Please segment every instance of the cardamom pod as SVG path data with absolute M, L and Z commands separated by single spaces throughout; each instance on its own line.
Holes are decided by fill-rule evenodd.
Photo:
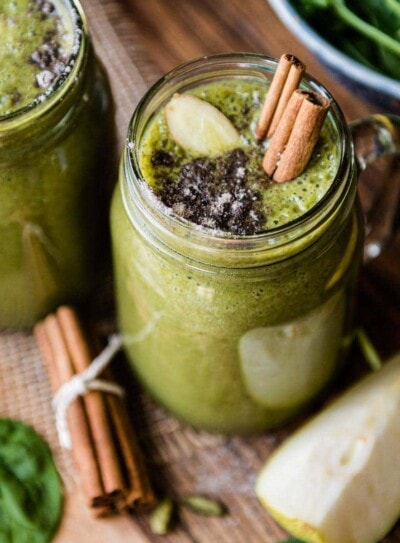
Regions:
M 182 500 L 182 504 L 187 506 L 197 513 L 207 516 L 223 516 L 226 512 L 226 507 L 220 502 L 216 500 L 200 495 L 191 495 Z
M 150 528 L 153 533 L 159 535 L 163 535 L 167 534 L 170 526 L 173 514 L 174 508 L 173 501 L 169 498 L 165 498 L 159 502 L 159 503 L 152 512 L 150 518 Z

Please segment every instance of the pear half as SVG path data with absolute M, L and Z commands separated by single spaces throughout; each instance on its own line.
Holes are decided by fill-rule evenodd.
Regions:
M 272 456 L 257 480 L 256 493 L 265 506 L 282 526 L 295 536 L 308 543 L 377 543 L 395 523 L 400 514 L 400 354 L 388 362 L 379 372 L 372 374 L 351 389 L 283 443 Z
M 218 109 L 210 103 L 195 96 L 186 94 L 175 94 L 165 108 L 165 114 L 167 126 L 172 139 L 185 150 L 195 155 L 214 156 L 241 145 L 239 133 L 227 117 Z

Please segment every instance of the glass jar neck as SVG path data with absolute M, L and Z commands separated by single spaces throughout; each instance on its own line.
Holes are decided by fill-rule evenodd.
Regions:
M 210 56 L 184 65 L 169 73 L 151 88 L 140 103 L 131 120 L 128 136 L 128 143 L 125 149 L 121 166 L 121 190 L 125 209 L 131 222 L 150 243 L 154 244 L 162 251 L 186 257 L 201 263 L 216 266 L 239 268 L 255 267 L 284 260 L 301 252 L 314 243 L 329 229 L 334 233 L 348 216 L 353 205 L 356 191 L 356 174 L 350 135 L 342 114 L 337 104 L 325 88 L 309 76 L 304 77 L 302 87 L 320 92 L 333 101 L 327 118 L 334 132 L 339 155 L 338 170 L 329 190 L 317 204 L 299 218 L 281 227 L 271 229 L 252 236 L 239 236 L 203 228 L 180 218 L 163 205 L 148 186 L 140 171 L 139 158 L 141 142 L 150 119 L 174 93 L 181 92 L 203 83 L 230 77 L 246 77 L 257 78 L 265 83 L 265 77 L 272 78 L 277 62 L 273 59 L 259 55 L 241 53 Z
M 9 114 L 0 117 L 0 149 L 10 149 L 17 141 L 19 149 L 23 148 L 25 141 L 29 146 L 41 144 L 41 135 L 49 138 L 49 133 L 57 129 L 59 124 L 66 116 L 82 90 L 86 65 L 88 60 L 89 44 L 86 19 L 81 6 L 77 0 L 61 0 L 66 14 L 69 15 L 74 35 L 72 50 L 68 63 L 63 73 L 57 79 L 54 85 L 28 105 Z

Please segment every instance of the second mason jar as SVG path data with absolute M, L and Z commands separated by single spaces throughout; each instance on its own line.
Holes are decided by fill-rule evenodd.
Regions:
M 78 2 L 74 0 L 56 0 L 44 3 L 21 0 L 8 4 L 4 9 L 10 10 L 8 19 L 0 18 L 3 30 L 0 40 L 9 52 L 2 67 L 4 77 L 1 86 L 0 131 L 0 328 L 29 327 L 59 304 L 81 302 L 98 284 L 108 252 L 107 246 L 108 230 L 107 225 L 108 205 L 111 194 L 110 180 L 113 157 L 113 130 L 110 92 L 105 76 L 93 52 L 84 15 Z M 64 54 L 55 34 L 61 25 L 64 29 L 60 38 L 71 40 L 69 55 Z M 13 64 L 13 55 L 20 56 L 24 66 Z M 37 50 L 28 49 L 33 42 Z M 18 46 L 21 32 L 24 40 Z M 29 87 L 35 93 L 30 96 Z
M 276 61 L 259 55 L 235 54 L 202 59 L 179 68 L 160 81 L 148 92 L 133 116 L 121 164 L 119 184 L 115 191 L 112 209 L 112 232 L 119 321 L 127 354 L 136 374 L 153 397 L 179 417 L 199 428 L 226 433 L 247 433 L 274 426 L 286 420 L 306 405 L 327 386 L 341 364 L 346 344 L 352 332 L 354 288 L 362 251 L 363 228 L 356 196 L 356 167 L 347 126 L 334 100 L 326 122 L 339 156 L 337 173 L 326 195 L 308 212 L 287 224 L 250 235 L 234 235 L 199 227 L 179 217 L 162 205 L 149 189 L 140 167 L 140 149 L 148 124 L 154 115 L 173 95 L 219 79 L 249 77 L 264 87 L 276 69 Z M 318 91 L 331 98 L 326 90 L 308 76 L 302 86 Z

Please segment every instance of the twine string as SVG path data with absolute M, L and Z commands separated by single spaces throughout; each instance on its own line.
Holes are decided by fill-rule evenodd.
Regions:
M 56 425 L 59 441 L 62 447 L 67 449 L 71 449 L 71 438 L 68 426 L 67 415 L 69 407 L 79 396 L 83 396 L 90 391 L 97 391 L 109 393 L 122 397 L 124 394 L 124 389 L 117 384 L 109 381 L 98 378 L 114 357 L 120 350 L 122 346 L 122 339 L 120 335 L 115 334 L 110 337 L 108 344 L 98 356 L 96 356 L 86 370 L 80 373 L 75 375 L 68 381 L 61 386 L 53 398 L 52 405 L 55 412 Z

